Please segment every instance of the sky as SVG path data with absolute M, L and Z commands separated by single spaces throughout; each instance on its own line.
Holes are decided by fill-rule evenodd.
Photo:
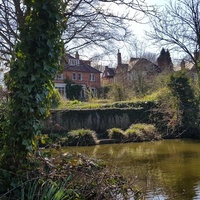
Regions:
M 138 40 L 140 45 L 140 42 L 143 43 L 144 47 L 143 47 L 145 52 L 149 52 L 154 53 L 158 56 L 163 46 L 154 45 L 152 40 L 151 42 L 146 35 L 145 33 L 147 30 L 147 32 L 151 30 L 150 25 L 147 18 L 146 18 L 142 21 L 145 23 L 137 23 L 133 22 L 131 25 L 133 32 L 135 35 L 136 40 Z M 161 9 L 171 0 L 146 0 L 144 1 L 149 5 L 156 5 Z M 120 49 L 120 50 L 122 54 L 122 58 L 124 62 L 128 61 L 130 57 L 130 51 L 129 49 L 126 49 L 126 47 L 124 47 Z M 177 59 L 179 59 L 181 55 L 180 55 L 176 52 L 171 52 L 170 51 L 173 62 L 177 62 Z M 132 54 L 131 56 L 134 57 L 134 56 L 137 57 L 136 54 L 136 53 L 133 48 Z M 114 61 L 112 58 L 111 63 Z M 176 0 L 172 0 L 172 2 Z M 116 59 L 116 58 L 117 57 L 113 58 Z M 129 54 L 128 52 L 129 50 Z
M 135 40 L 139 41 L 138 43 L 139 45 L 143 43 L 144 47 L 140 47 L 146 49 L 143 51 L 148 52 L 154 53 L 158 55 L 159 55 L 161 48 L 152 44 L 145 34 L 145 31 L 149 31 L 150 29 L 150 27 L 148 23 L 148 19 L 146 18 L 140 23 L 132 22 L 130 25 L 131 30 L 133 30 L 133 34 L 135 35 Z M 122 55 L 122 58 L 123 62 L 127 62 L 130 58 L 131 57 L 137 57 L 136 52 L 133 48 L 130 52 L 130 49 L 123 43 L 122 43 L 119 48 Z M 100 65 L 105 65 L 116 66 L 117 58 L 116 59 L 117 51 L 118 51 L 116 48 L 116 55 L 114 55 L 110 57 L 104 58 L 104 61 L 101 62 Z M 166 3 L 169 1 L 167 0 L 145 0 L 145 2 L 149 5 L 155 5 L 161 7 Z

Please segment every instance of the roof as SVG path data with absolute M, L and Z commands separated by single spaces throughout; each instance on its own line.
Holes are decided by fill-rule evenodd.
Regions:
M 69 59 L 77 59 L 72 56 L 68 54 L 67 53 L 66 57 L 69 58 L 65 60 L 64 69 L 64 70 L 68 71 L 79 72 L 97 73 L 101 73 L 100 71 L 94 68 L 89 65 L 90 61 L 82 60 L 79 59 L 79 65 L 71 65 L 69 64 L 68 59 Z
M 113 77 L 115 74 L 115 68 L 108 68 L 107 71 L 107 76 L 109 76 Z
M 153 73 L 157 73 L 161 72 L 161 68 L 155 64 L 148 60 L 144 58 L 131 58 L 128 66 L 128 71 L 137 70 L 137 71 L 139 70 L 144 71 L 148 71 Z
M 195 67 L 194 63 L 190 62 L 185 62 L 185 68 L 186 70 L 195 71 L 196 70 Z M 181 65 L 180 64 L 175 66 L 174 67 L 174 71 L 178 71 L 181 70 Z
M 115 73 L 115 68 L 110 68 L 107 66 L 106 65 L 104 72 L 103 73 L 103 77 L 114 77 Z
M 65 65 L 64 70 L 71 71 L 83 72 L 96 73 L 102 73 L 100 71 L 88 65 L 84 65 L 80 64 L 79 66 L 66 66 Z

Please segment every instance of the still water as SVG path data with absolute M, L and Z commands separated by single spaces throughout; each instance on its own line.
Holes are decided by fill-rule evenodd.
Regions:
M 70 151 L 84 153 L 91 157 L 104 160 L 108 165 L 117 170 L 133 182 L 135 186 L 144 192 L 144 200 L 163 200 L 167 199 L 184 200 L 200 200 L 200 141 L 186 140 L 164 140 L 154 142 L 134 143 L 118 144 L 100 145 L 88 147 L 72 147 L 64 149 L 66 151 Z

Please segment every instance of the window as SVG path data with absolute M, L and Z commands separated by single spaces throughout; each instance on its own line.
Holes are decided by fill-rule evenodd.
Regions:
M 95 74 L 91 73 L 90 76 L 90 81 L 95 81 Z
M 97 93 L 96 89 L 94 88 L 90 88 L 90 93 L 91 97 L 96 97 Z
M 57 86 L 56 87 L 56 88 L 59 92 L 61 96 L 65 96 L 65 87 Z
M 79 73 L 78 76 L 78 80 L 81 81 L 82 81 L 82 73 Z
M 63 80 L 63 74 L 57 74 L 56 76 L 56 80 Z
M 72 80 L 76 80 L 76 73 L 74 71 L 72 75 Z
M 69 59 L 69 65 L 74 66 L 79 65 L 79 60 L 77 59 Z

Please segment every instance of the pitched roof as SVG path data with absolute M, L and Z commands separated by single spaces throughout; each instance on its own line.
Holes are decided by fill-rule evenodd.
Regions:
M 115 70 L 117 69 L 113 68 L 109 68 L 108 66 L 106 66 L 104 72 L 103 73 L 103 77 L 113 77 L 115 74 Z
M 133 69 L 137 70 L 148 71 L 152 73 L 156 73 L 161 72 L 161 68 L 155 64 L 148 60 L 144 58 L 131 58 L 129 62 L 128 69 L 128 71 L 135 70 Z
M 77 65 L 70 65 L 70 64 L 66 58 L 64 66 L 64 70 L 77 72 L 81 72 L 96 73 L 101 73 L 100 71 L 94 68 L 89 65 L 90 61 L 82 60 L 79 59 L 79 64 Z M 72 56 L 68 54 L 65 56 L 69 59 L 77 59 Z
M 111 77 L 115 75 L 115 68 L 108 68 L 107 71 L 107 76 L 111 76 Z
M 186 70 L 195 71 L 195 69 L 196 71 L 195 66 L 193 62 L 185 62 L 185 68 Z M 181 65 L 179 64 L 174 67 L 174 71 L 178 71 L 181 70 Z

